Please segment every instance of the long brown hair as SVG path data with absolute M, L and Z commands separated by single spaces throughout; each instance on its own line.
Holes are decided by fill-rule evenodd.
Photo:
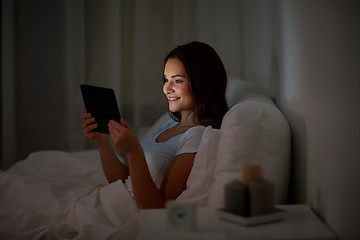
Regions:
M 178 58 L 182 63 L 184 67 L 190 83 L 190 89 L 196 101 L 195 114 L 200 124 L 206 126 L 210 125 L 215 128 L 220 128 L 223 116 L 224 116 L 228 109 L 225 97 L 227 82 L 227 75 L 223 64 L 220 58 L 214 49 L 207 44 L 200 42 L 192 42 L 187 44 L 179 46 L 172 50 L 165 58 L 165 65 L 169 58 Z M 170 116 L 175 120 L 180 122 L 181 116 L 181 112 L 170 112 Z

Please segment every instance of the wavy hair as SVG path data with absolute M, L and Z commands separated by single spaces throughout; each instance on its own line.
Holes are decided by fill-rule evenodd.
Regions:
M 165 65 L 169 58 L 179 58 L 183 65 L 190 84 L 190 90 L 195 98 L 196 104 L 194 117 L 197 118 L 200 124 L 206 126 L 210 125 L 214 128 L 220 128 L 223 116 L 224 116 L 228 109 L 225 96 L 227 81 L 227 75 L 223 64 L 219 56 L 213 48 L 206 43 L 198 42 L 192 42 L 187 44 L 178 46 L 167 55 L 165 59 Z M 179 122 L 181 118 L 181 112 L 170 112 L 171 118 Z

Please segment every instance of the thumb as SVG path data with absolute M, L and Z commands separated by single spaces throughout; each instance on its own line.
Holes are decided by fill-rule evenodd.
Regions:
M 130 128 L 131 130 L 131 126 L 122 118 L 120 120 L 121 125 L 122 125 L 127 128 Z

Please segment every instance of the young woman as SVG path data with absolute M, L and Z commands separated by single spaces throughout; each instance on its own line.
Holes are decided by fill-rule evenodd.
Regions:
M 225 98 L 227 79 L 226 72 L 220 58 L 213 48 L 202 42 L 193 42 L 178 47 L 171 51 L 165 59 L 163 91 L 168 100 L 170 114 L 172 118 L 151 136 L 145 139 L 140 143 L 138 136 L 128 123 L 122 118 L 120 122 L 110 121 L 108 125 L 113 146 L 126 156 L 128 165 L 119 161 L 107 136 L 97 132 L 89 132 L 97 127 L 96 120 L 90 113 L 84 113 L 82 129 L 84 134 L 87 138 L 96 142 L 100 153 L 101 161 L 104 172 L 109 182 L 113 182 L 120 179 L 124 182 L 131 175 L 131 185 L 136 203 L 139 208 L 162 208 L 167 200 L 175 199 L 186 189 L 186 185 L 204 129 L 209 125 L 215 128 L 219 128 L 223 117 L 228 109 Z

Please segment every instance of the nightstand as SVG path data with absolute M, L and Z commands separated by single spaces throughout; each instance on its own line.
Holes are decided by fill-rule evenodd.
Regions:
M 226 221 L 219 218 L 216 210 L 208 208 L 200 208 L 196 209 L 197 221 L 197 227 L 195 232 L 188 232 L 174 231 L 166 229 L 166 209 L 159 209 L 141 210 L 140 215 L 141 223 L 139 240 L 158 239 L 167 239 L 171 240 L 182 239 L 190 240 L 195 239 L 217 239 L 215 240 L 228 239 L 314 239 L 333 240 L 337 238 L 330 230 L 314 213 L 307 205 L 279 205 L 275 207 L 286 210 L 286 216 L 283 220 L 254 226 L 245 226 Z

